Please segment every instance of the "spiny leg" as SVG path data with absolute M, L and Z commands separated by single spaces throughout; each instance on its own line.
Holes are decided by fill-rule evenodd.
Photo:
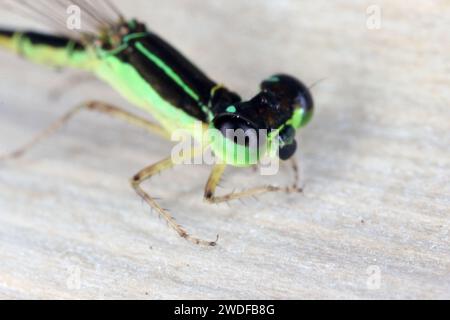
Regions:
M 241 192 L 234 192 L 227 194 L 223 196 L 215 196 L 216 190 L 219 183 L 226 169 L 226 165 L 222 164 L 218 164 L 213 167 L 212 171 L 205 188 L 205 193 L 204 197 L 205 201 L 215 204 L 220 203 L 227 202 L 238 199 L 248 197 L 259 195 L 270 192 L 288 192 L 286 193 L 302 192 L 302 190 L 297 187 L 297 184 L 291 187 L 287 187 L 265 186 L 248 189 Z
M 65 125 L 78 113 L 83 110 L 87 110 L 94 111 L 110 115 L 110 116 L 124 120 L 129 123 L 139 127 L 143 128 L 152 133 L 154 133 L 165 138 L 170 139 L 170 137 L 166 131 L 156 124 L 119 108 L 106 103 L 94 101 L 90 101 L 79 105 L 54 122 L 54 123 L 36 135 L 31 141 L 12 153 L 0 156 L 0 161 L 10 159 L 18 158 L 22 156 L 33 147 L 43 140 L 47 138 L 63 127 Z
M 132 178 L 131 182 L 132 186 L 140 197 L 150 205 L 160 216 L 164 218 L 170 227 L 175 231 L 183 238 L 197 245 L 212 246 L 216 246 L 219 237 L 214 241 L 207 241 L 191 236 L 182 226 L 177 223 L 170 213 L 159 205 L 155 199 L 142 189 L 141 184 L 145 181 L 158 174 L 165 170 L 169 169 L 175 166 L 175 164 L 171 158 L 166 159 L 161 161 L 142 170 Z

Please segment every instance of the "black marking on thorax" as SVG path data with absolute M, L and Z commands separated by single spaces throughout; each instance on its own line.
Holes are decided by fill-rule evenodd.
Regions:
M 160 37 L 153 33 L 147 31 L 145 25 L 138 23 L 129 34 L 142 34 L 142 36 L 132 38 L 126 42 L 127 48 L 116 55 L 124 62 L 131 64 L 139 73 L 158 93 L 163 98 L 169 102 L 174 106 L 181 109 L 192 117 L 204 122 L 209 121 L 208 116 L 212 90 L 217 84 L 209 78 L 183 55 Z M 142 50 L 144 50 L 163 63 L 163 67 L 148 57 Z
M 205 108 L 208 104 L 211 90 L 216 84 L 208 78 L 185 58 L 174 49 L 170 47 L 163 41 L 154 35 L 150 34 L 144 38 L 139 39 L 130 43 L 132 50 L 125 51 L 122 59 L 134 66 L 140 74 L 158 93 L 162 97 L 176 107 L 181 109 L 191 116 L 203 122 L 207 122 L 208 116 Z M 185 87 L 176 82 L 167 72 L 135 47 L 138 42 L 149 52 L 160 59 L 182 81 Z M 190 92 L 195 93 L 195 98 L 186 91 L 186 87 L 189 88 Z
M 157 35 L 148 31 L 145 25 L 134 20 L 123 25 L 124 29 L 128 31 L 122 35 L 122 48 L 117 47 L 115 52 L 113 48 L 104 48 L 125 63 L 131 64 L 137 71 L 157 92 L 160 96 L 174 106 L 182 110 L 191 116 L 208 124 L 213 107 L 218 104 L 231 104 L 242 100 L 239 96 L 218 85 L 196 66 L 177 50 Z

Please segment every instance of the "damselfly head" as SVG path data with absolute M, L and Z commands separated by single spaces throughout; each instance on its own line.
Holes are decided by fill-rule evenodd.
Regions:
M 279 103 L 289 105 L 293 108 L 290 119 L 278 130 L 279 154 L 279 159 L 286 160 L 292 157 L 295 153 L 297 149 L 297 141 L 295 140 L 296 130 L 308 124 L 312 117 L 314 110 L 314 101 L 311 93 L 308 87 L 304 85 L 301 81 L 291 76 L 279 74 L 281 75 L 276 75 L 264 81 L 261 85 L 263 92 L 267 94 L 272 94 Z
M 224 156 L 232 160 L 230 164 L 236 165 L 235 160 L 236 156 L 233 152 L 238 151 L 239 148 L 229 148 L 234 145 L 238 145 L 245 149 L 246 154 L 251 154 L 256 159 L 260 159 L 263 155 L 268 153 L 272 154 L 275 147 L 280 160 L 287 160 L 293 156 L 297 149 L 297 143 L 295 139 L 297 129 L 301 128 L 309 122 L 312 116 L 314 105 L 312 97 L 308 88 L 295 78 L 285 75 L 278 75 L 265 80 L 261 85 L 261 92 L 249 101 L 237 102 L 230 105 L 221 105 L 214 109 L 215 117 L 212 124 L 222 135 L 224 139 L 221 143 L 229 146 L 225 149 L 216 144 L 215 153 L 220 153 L 224 150 L 230 154 Z

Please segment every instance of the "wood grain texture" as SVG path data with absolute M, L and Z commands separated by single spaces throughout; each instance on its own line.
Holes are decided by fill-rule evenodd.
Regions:
M 208 175 L 207 167 L 183 167 L 167 172 L 145 185 L 193 233 L 208 238 L 221 237 L 218 248 L 198 248 L 180 239 L 136 197 L 127 180 L 141 168 L 168 156 L 171 145 L 144 132 L 98 115 L 84 114 L 63 131 L 34 150 L 22 160 L 0 164 L 0 298 L 148 299 L 181 298 L 326 298 L 438 298 L 450 298 L 450 45 L 448 38 L 450 11 L 449 1 L 297 1 L 293 0 L 217 1 L 189 0 L 155 1 L 141 0 L 130 3 L 116 1 L 127 14 L 138 16 L 183 51 L 211 75 L 249 98 L 263 78 L 281 71 L 295 74 L 310 83 L 325 79 L 313 89 L 318 109 L 313 123 L 301 133 L 301 163 L 305 195 L 272 195 L 213 207 L 202 202 L 203 187 Z M 74 87 L 63 82 L 80 74 L 71 71 L 55 72 L 0 52 L 0 153 L 13 149 L 76 104 L 95 97 L 133 109 L 106 85 L 85 78 Z M 224 183 L 225 191 L 269 182 L 286 183 L 291 177 L 288 169 L 276 177 L 260 177 L 247 170 L 230 170 Z M 383 10 L 381 30 L 368 30 L 366 8 L 377 3 Z M 14 19 L 1 12 L 0 21 L 15 23 Z M 379 287 L 376 276 L 368 275 L 379 270 Z

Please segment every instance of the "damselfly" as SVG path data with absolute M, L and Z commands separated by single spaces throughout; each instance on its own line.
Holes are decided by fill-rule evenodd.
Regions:
M 10 1 L 2 0 L 4 8 L 38 20 L 57 30 L 54 34 L 48 34 L 15 30 L 0 29 L 0 47 L 21 55 L 33 62 L 51 66 L 76 68 L 92 73 L 109 84 L 133 104 L 151 114 L 158 122 L 154 123 L 112 105 L 98 101 L 89 101 L 77 106 L 38 135 L 28 144 L 3 158 L 18 158 L 33 146 L 59 129 L 82 110 L 96 111 L 121 119 L 168 139 L 179 129 L 187 130 L 202 147 L 180 153 L 182 158 L 191 158 L 209 146 L 217 160 L 205 187 L 204 199 L 211 203 L 219 203 L 269 192 L 293 192 L 302 191 L 298 187 L 298 171 L 294 161 L 295 183 L 289 187 L 264 186 L 222 196 L 216 196 L 216 189 L 227 166 L 244 167 L 251 166 L 265 156 L 283 160 L 291 159 L 297 148 L 295 137 L 297 130 L 308 123 L 313 113 L 313 100 L 308 88 L 294 77 L 282 74 L 273 76 L 262 82 L 260 93 L 246 102 L 237 94 L 213 81 L 170 45 L 147 28 L 145 24 L 135 19 L 127 20 L 110 1 L 71 0 L 35 1 L 18 0 Z M 142 183 L 157 174 L 176 165 L 172 156 L 145 168 L 130 179 L 132 187 L 180 236 L 193 243 L 201 245 L 214 246 L 218 241 L 206 241 L 190 235 L 151 195 L 142 188 Z M 82 13 L 81 29 L 67 28 L 67 9 L 74 6 Z M 243 133 L 244 141 L 228 137 L 229 130 Z M 255 132 L 265 132 L 262 137 L 258 134 L 256 147 L 251 141 Z M 201 125 L 200 133 L 194 129 L 200 121 Z M 245 157 L 237 157 L 242 152 Z

